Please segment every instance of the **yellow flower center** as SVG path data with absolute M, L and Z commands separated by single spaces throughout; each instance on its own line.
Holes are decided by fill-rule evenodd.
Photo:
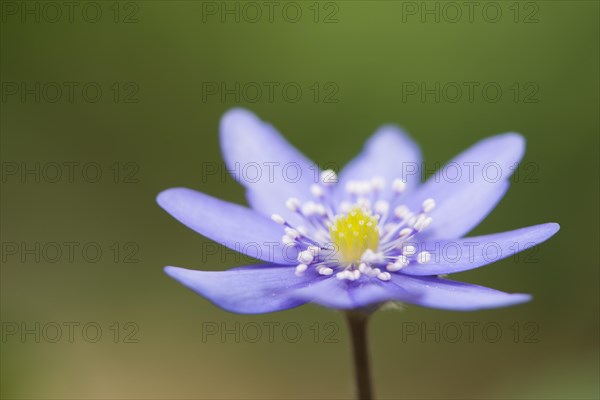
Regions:
M 379 243 L 378 221 L 376 217 L 358 207 L 354 207 L 344 216 L 337 215 L 330 229 L 330 235 L 336 254 L 336 258 L 341 262 L 345 264 L 357 263 L 365 251 L 369 249 L 373 251 L 377 250 Z

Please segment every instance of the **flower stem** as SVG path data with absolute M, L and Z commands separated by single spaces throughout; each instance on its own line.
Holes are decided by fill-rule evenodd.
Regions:
M 345 312 L 349 329 L 352 340 L 352 346 L 354 362 L 355 376 L 358 398 L 360 400 L 369 400 L 373 399 L 373 395 L 369 362 L 369 357 L 367 339 L 367 329 L 369 313 L 353 311 Z

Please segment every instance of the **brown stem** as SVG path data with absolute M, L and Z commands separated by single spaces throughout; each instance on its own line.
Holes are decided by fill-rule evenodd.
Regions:
M 373 400 L 373 395 L 369 359 L 367 336 L 367 329 L 369 313 L 351 311 L 346 313 L 348 327 L 352 338 L 352 346 L 354 362 L 355 376 L 358 398 L 360 400 Z

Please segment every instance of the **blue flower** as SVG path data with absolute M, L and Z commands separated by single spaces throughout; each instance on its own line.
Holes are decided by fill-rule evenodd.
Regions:
M 368 141 L 362 153 L 337 174 L 331 170 L 319 171 L 312 162 L 291 145 L 270 125 L 244 109 L 233 109 L 225 114 L 220 123 L 221 146 L 227 167 L 245 188 L 250 208 L 226 202 L 190 189 L 174 188 L 163 191 L 157 198 L 159 205 L 189 228 L 225 246 L 263 261 L 260 265 L 245 266 L 220 272 L 190 270 L 171 266 L 164 268 L 167 274 L 224 309 L 235 313 L 265 313 L 297 307 L 309 302 L 344 310 L 368 307 L 391 301 L 441 309 L 465 311 L 508 306 L 528 301 L 532 296 L 525 294 L 511 294 L 480 286 L 449 280 L 442 276 L 480 267 L 545 241 L 560 229 L 557 223 L 547 223 L 495 234 L 464 238 L 496 205 L 508 190 L 510 174 L 524 154 L 525 139 L 514 133 L 501 134 L 480 141 L 462 153 L 422 184 L 420 180 L 422 163 L 419 147 L 396 126 L 383 126 Z

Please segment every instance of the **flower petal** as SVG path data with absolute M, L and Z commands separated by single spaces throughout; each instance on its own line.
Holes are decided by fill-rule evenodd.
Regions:
M 297 255 L 295 249 L 285 246 L 281 242 L 283 231 L 282 226 L 248 208 L 235 204 L 226 202 L 187 188 L 172 188 L 161 192 L 157 198 L 158 204 L 175 218 L 191 229 L 213 240 L 234 250 L 255 258 L 270 262 L 281 264 L 295 264 Z
M 510 294 L 486 287 L 434 277 L 411 277 L 404 275 L 392 274 L 392 282 L 398 287 L 410 292 L 419 294 L 419 296 L 413 296 L 405 301 L 419 306 L 449 310 L 460 311 L 473 311 L 482 309 L 495 308 L 509 306 L 525 302 L 530 300 L 531 296 L 527 294 Z
M 391 191 L 391 185 L 394 179 L 398 178 L 403 179 L 407 182 L 407 190 L 415 189 L 420 183 L 421 152 L 418 146 L 409 136 L 396 126 L 392 125 L 386 125 L 379 128 L 375 134 L 367 141 L 362 152 L 348 164 L 344 168 L 340 173 L 339 186 L 340 190 L 345 190 L 346 183 L 351 180 L 369 180 L 376 176 L 383 177 L 386 181 L 385 198 L 389 198 Z
M 278 311 L 300 306 L 306 302 L 290 296 L 295 288 L 307 285 L 314 279 L 314 274 L 306 273 L 299 277 L 294 274 L 294 267 L 288 266 L 264 265 L 251 266 L 234 268 L 226 271 L 199 271 L 170 266 L 165 267 L 166 274 L 208 299 L 216 305 L 228 311 L 243 314 L 254 314 Z
M 441 241 L 434 244 L 423 244 L 423 250 L 429 250 L 432 256 L 430 262 L 422 265 L 416 264 L 411 264 L 399 271 L 404 274 L 425 276 L 432 275 L 449 274 L 468 270 L 492 263 L 534 246 L 546 240 L 555 234 L 561 228 L 555 223 L 547 223 L 505 232 L 450 241 Z
M 510 294 L 480 286 L 433 277 L 415 277 L 399 275 L 394 273 L 391 281 L 383 282 L 373 278 L 362 278 L 357 281 L 338 280 L 332 277 L 325 278 L 292 292 L 291 296 L 303 301 L 316 303 L 326 307 L 338 309 L 354 309 L 385 302 L 394 301 L 427 307 L 460 311 L 471 311 L 480 309 L 502 307 L 528 301 L 531 296 L 524 294 Z
M 357 281 L 339 280 L 332 276 L 315 281 L 310 285 L 295 291 L 292 295 L 295 298 L 307 302 L 312 302 L 327 307 L 337 309 L 352 309 L 364 307 L 369 305 L 393 300 L 394 293 L 390 292 L 391 287 L 385 282 L 379 282 L 373 279 L 363 277 Z M 398 292 L 401 289 L 395 288 Z
M 293 221 L 295 217 L 285 206 L 286 199 L 294 196 L 304 202 L 310 198 L 310 185 L 319 181 L 319 168 L 289 143 L 270 125 L 262 121 L 255 114 L 240 108 L 229 110 L 223 117 L 220 124 L 220 137 L 223 156 L 228 169 L 232 171 L 235 179 L 247 189 L 247 197 L 252 208 L 268 216 L 277 213 Z
M 430 214 L 433 220 L 432 224 L 424 231 L 429 239 L 454 239 L 464 236 L 484 219 L 495 207 L 504 195 L 509 186 L 509 179 L 524 153 L 525 141 L 523 137 L 515 133 L 508 133 L 491 137 L 479 142 L 456 157 L 427 181 L 407 202 L 412 209 L 418 209 L 425 199 L 432 198 L 436 201 L 437 206 Z

